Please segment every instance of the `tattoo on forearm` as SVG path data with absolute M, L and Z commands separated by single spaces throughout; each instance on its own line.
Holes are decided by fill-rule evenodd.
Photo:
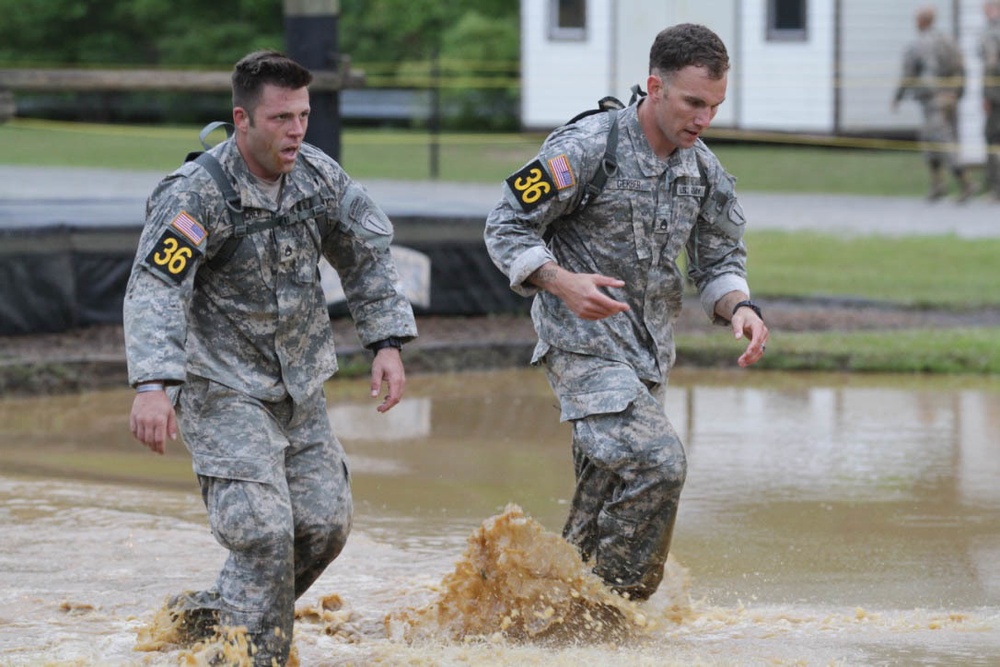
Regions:
M 533 282 L 537 285 L 542 286 L 552 281 L 555 277 L 557 273 L 557 267 L 544 266 L 533 273 Z

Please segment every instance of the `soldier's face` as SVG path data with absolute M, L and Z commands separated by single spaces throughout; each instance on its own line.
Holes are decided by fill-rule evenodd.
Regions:
M 300 147 L 306 132 L 310 110 L 308 88 L 292 89 L 266 84 L 263 89 L 259 102 L 251 114 L 241 106 L 234 109 L 234 123 L 237 129 L 238 146 L 252 174 L 271 181 L 292 170 Z
M 666 146 L 668 154 L 678 147 L 685 148 L 691 147 L 705 130 L 709 127 L 726 95 L 727 78 L 725 74 L 719 79 L 713 79 L 705 67 L 688 66 L 676 72 L 667 81 L 654 74 L 646 80 L 659 136 L 653 138 L 654 148 Z

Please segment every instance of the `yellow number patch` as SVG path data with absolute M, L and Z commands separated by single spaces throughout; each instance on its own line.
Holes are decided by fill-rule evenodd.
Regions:
M 202 254 L 187 238 L 176 233 L 170 229 L 166 229 L 152 250 L 146 258 L 146 264 L 151 268 L 160 270 L 158 272 L 177 284 L 181 284 L 192 265 L 192 261 L 196 254 Z
M 556 186 L 540 161 L 536 159 L 516 173 L 506 179 L 506 183 L 525 211 L 530 211 L 540 204 L 556 195 Z

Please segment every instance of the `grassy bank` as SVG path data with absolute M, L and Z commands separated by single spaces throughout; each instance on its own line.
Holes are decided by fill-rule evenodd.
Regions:
M 751 277 L 756 296 L 766 303 L 768 298 L 845 297 L 927 308 L 953 309 L 1000 308 L 1000 261 L 1000 239 L 963 240 L 956 238 L 841 238 L 809 232 L 749 232 L 747 239 L 751 252 Z M 993 328 L 982 329 L 863 332 L 789 333 L 776 331 L 764 365 L 771 368 L 906 372 L 974 373 L 1000 374 L 1000 337 Z M 725 143 L 716 147 L 727 168 L 739 177 L 740 190 L 919 196 L 924 192 L 925 176 L 919 154 L 911 150 L 857 150 L 787 145 L 744 145 Z M 189 150 L 198 149 L 197 128 L 146 128 L 17 121 L 0 126 L 0 164 L 96 167 L 170 171 Z M 347 130 L 343 137 L 343 163 L 356 178 L 427 179 L 431 138 L 425 133 L 390 130 Z M 498 183 L 533 155 L 541 136 L 513 135 L 447 135 L 440 137 L 440 179 L 449 181 Z M 731 358 L 734 342 L 721 334 L 709 337 L 683 337 L 678 341 L 687 359 Z

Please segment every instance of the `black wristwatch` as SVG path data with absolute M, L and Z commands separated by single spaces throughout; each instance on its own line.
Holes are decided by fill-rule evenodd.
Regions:
M 390 347 L 400 350 L 403 344 L 401 339 L 394 337 L 389 337 L 375 342 L 367 346 L 367 349 L 377 354 L 382 349 Z
M 732 315 L 735 315 L 736 311 L 743 307 L 747 307 L 754 311 L 761 320 L 763 320 L 762 312 L 759 306 L 756 305 L 753 301 L 749 300 L 744 300 L 737 303 L 733 309 Z

